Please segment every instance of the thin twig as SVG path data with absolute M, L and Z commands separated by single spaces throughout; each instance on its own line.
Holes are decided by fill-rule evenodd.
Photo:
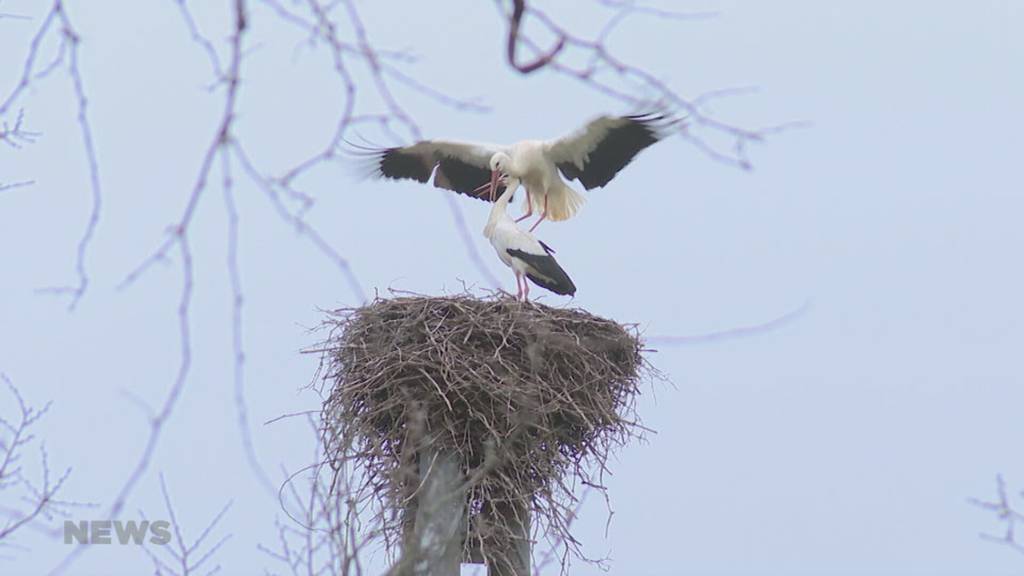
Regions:
M 737 327 L 715 332 L 701 334 L 682 336 L 659 335 L 645 338 L 645 344 L 654 345 L 680 345 L 703 344 L 724 340 L 746 337 L 767 333 L 787 325 L 800 317 L 810 309 L 812 301 L 808 299 L 798 307 L 776 318 L 765 322 Z

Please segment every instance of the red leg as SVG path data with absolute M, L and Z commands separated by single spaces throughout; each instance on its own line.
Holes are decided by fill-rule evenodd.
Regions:
M 545 192 L 543 210 L 539 218 L 529 230 L 531 232 L 540 225 L 539 224 L 546 218 L 548 196 Z
M 523 301 L 526 302 L 530 299 L 528 298 L 529 292 L 529 284 L 528 279 L 524 277 L 522 281 L 523 281 L 524 292 L 523 293 Z
M 517 271 L 515 274 L 517 285 L 517 289 L 516 300 L 520 300 L 522 297 L 522 291 L 523 293 L 521 282 L 521 277 Z
M 527 207 L 527 211 L 524 215 L 514 221 L 517 223 L 531 216 L 533 212 L 532 211 L 532 200 L 530 200 L 528 195 Z M 527 191 L 527 195 L 529 194 Z

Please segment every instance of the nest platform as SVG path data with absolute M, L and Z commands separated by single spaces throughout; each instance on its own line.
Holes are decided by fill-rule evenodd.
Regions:
M 379 535 L 389 543 L 399 542 L 414 520 L 416 495 L 423 484 L 417 458 L 426 449 L 455 458 L 465 488 L 463 559 L 476 560 L 494 541 L 513 537 L 516 530 L 492 512 L 499 507 L 519 503 L 529 510 L 534 535 L 580 552 L 570 530 L 581 484 L 600 488 L 609 454 L 642 432 L 633 409 L 647 368 L 636 327 L 601 318 L 580 309 L 555 308 L 494 295 L 482 298 L 467 294 L 442 297 L 409 296 L 377 299 L 364 307 L 331 311 L 324 325 L 330 332 L 320 347 L 325 398 L 320 419 L 328 464 L 358 477 L 348 497 L 371 506 Z

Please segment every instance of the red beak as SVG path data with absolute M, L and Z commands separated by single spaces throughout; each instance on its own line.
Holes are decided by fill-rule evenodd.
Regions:
M 497 186 L 499 175 L 499 171 L 493 169 L 491 173 L 490 188 L 490 198 L 493 203 L 496 199 L 496 194 Z

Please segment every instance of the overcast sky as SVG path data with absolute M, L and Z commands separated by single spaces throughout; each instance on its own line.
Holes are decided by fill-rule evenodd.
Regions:
M 592 191 L 578 218 L 538 228 L 579 288 L 574 301 L 548 294 L 540 301 L 639 324 L 646 335 L 699 334 L 770 320 L 810 300 L 812 306 L 795 322 L 756 337 L 660 349 L 648 357 L 673 382 L 647 386 L 638 411 L 655 434 L 620 451 L 608 484 L 615 513 L 606 536 L 604 503 L 592 497 L 575 527 L 590 556 L 608 555 L 615 574 L 1020 574 L 1024 555 L 979 539 L 979 531 L 1000 531 L 994 516 L 967 503 L 994 495 L 996 473 L 1024 489 L 1022 339 L 1024 320 L 1020 168 L 1024 123 L 1024 4 L 1004 2 L 664 2 L 675 9 L 716 11 L 715 18 L 679 22 L 638 15 L 616 31 L 609 46 L 688 97 L 718 89 L 755 85 L 757 92 L 716 102 L 716 117 L 750 129 L 798 119 L 812 124 L 752 146 L 750 173 L 715 161 L 679 137 L 647 149 L 607 187 Z M 37 430 L 54 469 L 73 468 L 63 496 L 108 507 L 143 452 L 149 425 L 134 397 L 156 408 L 172 386 L 180 359 L 177 308 L 182 284 L 179 252 L 123 290 L 116 285 L 157 247 L 184 207 L 223 107 L 223 91 L 210 92 L 211 67 L 170 0 L 71 4 L 68 10 L 82 38 L 79 55 L 104 197 L 100 221 L 86 261 L 91 284 L 76 310 L 36 289 L 75 281 L 75 251 L 90 212 L 89 179 L 71 84 L 60 70 L 42 80 L 17 103 L 37 141 L 18 150 L 0 144 L 0 182 L 35 181 L 0 193 L 0 368 L 34 404 L 55 403 Z M 122 517 L 164 517 L 158 475 L 163 472 L 180 521 L 194 538 L 225 503 L 234 501 L 216 534 L 233 534 L 216 557 L 226 575 L 282 569 L 255 546 L 276 544 L 274 518 L 284 516 L 246 464 L 235 410 L 225 204 L 216 170 L 189 230 L 195 268 L 191 317 L 192 363 L 182 394 Z M 402 70 L 449 95 L 478 98 L 492 109 L 484 114 L 452 110 L 405 88 L 395 91 L 427 136 L 498 142 L 559 136 L 597 114 L 631 112 L 630 107 L 550 71 L 518 76 L 503 62 L 504 24 L 491 2 L 370 2 L 357 2 L 372 40 L 380 48 L 408 50 L 420 58 Z M 281 220 L 265 196 L 235 166 L 243 291 L 246 394 L 257 455 L 275 479 L 312 458 L 313 438 L 301 417 L 262 425 L 279 415 L 318 408 L 317 395 L 305 390 L 318 360 L 298 351 L 316 342 L 321 309 L 360 304 L 345 277 L 306 237 Z M 488 282 L 467 255 L 443 192 L 417 183 L 360 181 L 352 165 L 333 161 L 307 172 L 296 185 L 317 200 L 307 219 L 349 263 L 367 293 L 396 288 L 437 295 Z M 343 97 L 328 55 L 254 1 L 236 131 L 260 166 L 276 173 L 321 149 L 330 139 Z M 0 11 L 33 19 L 0 18 L 0 102 L 15 86 L 44 2 L 6 0 Z M 26 530 L 0 573 L 37 574 L 49 572 L 72 547 Z M 66 574 L 140 574 L 152 567 L 137 546 L 94 546 Z M 458 197 L 474 243 L 507 291 L 515 282 L 480 234 L 489 207 Z M 198 3 L 193 15 L 227 60 L 228 3 Z M 584 31 L 595 31 L 610 12 L 582 2 L 550 10 Z M 12 416 L 13 402 L 1 392 L 0 415 Z M 380 110 L 380 101 L 367 90 L 364 110 Z M 598 568 L 577 562 L 573 574 L 599 574 Z M 56 54 L 52 41 L 43 46 L 43 63 Z M 75 510 L 73 519 L 91 519 L 98 511 Z

